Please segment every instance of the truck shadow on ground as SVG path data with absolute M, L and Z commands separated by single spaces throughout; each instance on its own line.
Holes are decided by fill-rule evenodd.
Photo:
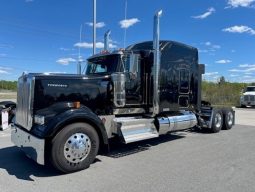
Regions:
M 158 138 L 151 139 L 143 141 L 127 144 L 125 144 L 116 139 L 117 140 L 111 140 L 110 145 L 110 152 L 106 154 L 101 154 L 108 157 L 115 158 L 119 158 L 124 157 L 130 155 L 148 150 L 152 147 L 157 145 L 175 140 L 180 139 L 185 137 L 185 135 L 181 133 L 173 133 L 175 134 L 170 134 L 162 135 Z
M 4 169 L 9 173 L 7 174 L 12 175 L 21 180 L 33 181 L 35 180 L 31 177 L 33 176 L 38 177 L 49 177 L 58 176 L 62 174 L 56 170 L 52 167 L 48 166 L 42 166 L 38 164 L 32 160 L 27 157 L 26 156 L 19 148 L 12 146 L 14 147 L 8 147 L 0 149 L 0 169 Z M 96 163 L 100 161 L 99 159 L 96 159 L 94 163 Z
M 210 129 L 191 128 L 186 130 L 171 133 L 163 135 L 157 138 L 147 140 L 128 144 L 124 144 L 124 143 L 117 139 L 116 140 L 114 139 L 110 141 L 110 152 L 105 154 L 100 154 L 102 155 L 113 158 L 119 158 L 124 157 L 130 155 L 148 150 L 152 147 L 163 143 L 169 142 L 186 137 L 188 133 L 195 134 L 213 134 Z
M 193 128 L 185 130 L 183 131 L 186 132 L 196 134 L 213 134 L 211 130 L 212 129 L 202 129 L 195 127 L 197 128 Z
M 42 177 L 54 176 L 60 173 L 56 173 L 58 172 L 44 167 L 37 164 L 32 160 L 26 157 L 24 153 L 16 147 L 6 147 L 8 148 L 4 148 L 0 149 L 0 167 L 1 169 L 5 169 L 8 173 L 9 175 L 13 175 L 18 179 L 31 181 L 35 181 L 31 178 L 32 175 Z

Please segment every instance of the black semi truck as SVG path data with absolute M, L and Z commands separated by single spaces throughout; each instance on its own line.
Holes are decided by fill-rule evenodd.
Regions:
M 214 134 L 224 128 L 229 129 L 234 125 L 235 114 L 232 108 L 214 108 L 209 105 L 204 105 L 201 99 L 201 81 L 205 66 L 198 63 L 198 52 L 196 48 L 172 41 L 159 41 L 159 18 L 162 12 L 158 12 L 154 19 L 154 37 L 153 41 L 134 44 L 122 50 L 97 54 L 87 59 L 87 68 L 85 75 L 36 74 L 23 74 L 18 81 L 17 105 L 15 122 L 12 131 L 12 141 L 39 164 L 44 165 L 49 162 L 57 169 L 65 173 L 73 172 L 87 168 L 94 160 L 99 150 L 109 149 L 109 139 L 117 137 L 126 144 L 134 142 L 158 137 L 163 134 L 196 127 L 210 129 Z

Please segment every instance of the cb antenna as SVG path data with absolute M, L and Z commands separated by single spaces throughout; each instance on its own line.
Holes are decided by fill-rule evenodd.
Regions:
M 78 52 L 78 57 L 77 70 L 77 74 L 79 74 L 80 76 L 81 72 L 81 65 L 83 61 L 81 55 L 81 48 L 79 45 Z M 79 40 L 81 41 L 79 41 L 81 45 L 82 37 L 82 25 L 81 23 L 80 30 L 80 39 Z
M 97 54 L 96 53 L 96 15 L 97 17 L 96 13 L 97 15 L 96 10 L 97 5 L 96 0 L 93 0 L 93 55 Z
M 126 46 L 126 39 L 127 33 L 127 29 L 128 28 L 124 27 L 124 48 L 123 46 L 124 50 Z M 127 18 L 127 9 L 128 3 L 127 5 L 127 0 L 125 0 L 125 22 Z

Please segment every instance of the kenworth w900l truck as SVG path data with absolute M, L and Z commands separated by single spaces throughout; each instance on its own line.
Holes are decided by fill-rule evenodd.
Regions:
M 18 88 L 16 118 L 12 132 L 12 141 L 39 164 L 44 165 L 49 162 L 58 170 L 67 173 L 85 169 L 94 161 L 99 149 L 108 148 L 109 139 L 116 137 L 126 144 L 157 137 L 170 132 L 188 129 L 194 127 L 207 128 L 214 132 L 219 132 L 222 128 L 229 129 L 234 125 L 235 115 L 231 108 L 220 109 L 202 105 L 201 98 L 201 78 L 204 71 L 204 65 L 198 63 L 198 52 L 196 48 L 172 41 L 159 41 L 159 18 L 162 12 L 158 12 L 154 19 L 154 37 L 153 41 L 134 44 L 123 50 L 98 54 L 87 59 L 87 67 L 85 75 L 35 74 L 23 74 L 18 81 Z

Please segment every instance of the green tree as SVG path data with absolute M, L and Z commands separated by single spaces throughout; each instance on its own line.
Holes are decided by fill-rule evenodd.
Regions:
M 16 91 L 17 89 L 17 81 L 10 81 L 0 80 L 0 89 L 5 90 L 9 90 Z
M 220 85 L 226 83 L 225 77 L 223 76 L 221 76 L 219 80 L 219 83 Z

